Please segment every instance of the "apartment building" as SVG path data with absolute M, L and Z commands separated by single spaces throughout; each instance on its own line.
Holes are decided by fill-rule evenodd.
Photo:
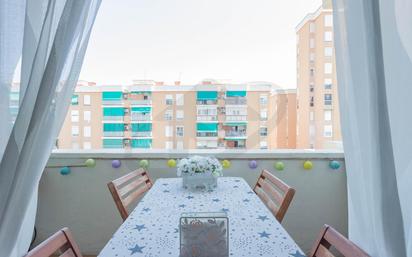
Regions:
M 298 148 L 314 148 L 318 149 L 327 148 L 335 148 L 341 146 L 341 137 L 339 111 L 338 96 L 338 85 L 336 75 L 335 54 L 333 38 L 333 26 L 332 5 L 330 0 L 324 0 L 322 6 L 313 13 L 309 13 L 299 24 L 296 28 L 297 42 L 297 139 L 296 144 Z
M 97 85 L 93 83 L 79 82 L 72 97 L 72 102 L 57 142 L 57 148 L 92 149 L 108 148 L 127 149 L 139 148 L 170 149 L 260 149 L 291 148 L 296 148 L 296 90 L 281 90 L 271 83 L 224 84 L 214 81 L 205 81 L 196 85 L 182 85 L 178 82 L 172 85 L 151 81 L 134 81 L 132 85 Z

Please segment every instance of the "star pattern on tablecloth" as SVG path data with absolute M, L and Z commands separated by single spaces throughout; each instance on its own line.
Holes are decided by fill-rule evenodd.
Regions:
M 151 211 L 150 210 L 150 208 L 146 208 L 148 207 L 144 208 L 143 207 L 142 211 L 147 212 Z
M 217 198 L 212 199 L 213 202 L 217 202 L 221 201 Z
M 143 248 L 145 248 L 144 246 L 140 247 L 137 243 L 134 247 L 130 248 L 127 248 L 132 252 L 129 254 L 133 255 L 135 253 L 144 253 L 142 252 Z
M 143 230 L 141 229 L 146 229 L 145 225 L 143 224 L 141 225 L 137 225 L 133 228 L 136 229 L 139 231 Z
M 259 215 L 257 219 L 264 221 L 269 219 L 268 218 L 266 215 L 264 216 Z
M 272 234 L 270 234 L 265 231 L 258 233 L 262 239 L 263 238 L 265 237 L 266 238 L 270 238 L 268 237 Z
M 181 204 L 177 207 L 183 208 L 187 206 L 185 204 Z

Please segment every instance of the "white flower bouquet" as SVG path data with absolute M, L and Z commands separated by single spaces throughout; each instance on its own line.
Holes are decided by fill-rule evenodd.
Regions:
M 177 166 L 177 176 L 182 177 L 183 179 L 183 186 L 186 188 L 202 188 L 211 189 L 217 187 L 217 177 L 222 176 L 222 166 L 218 160 L 214 157 L 192 156 L 193 157 L 182 159 L 180 160 Z

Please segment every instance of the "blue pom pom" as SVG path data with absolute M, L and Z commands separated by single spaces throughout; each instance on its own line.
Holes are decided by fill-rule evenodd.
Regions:
M 60 171 L 60 174 L 63 175 L 67 175 L 71 172 L 70 168 L 66 166 L 67 167 L 62 167 Z
M 339 162 L 335 160 L 331 160 L 329 164 L 330 168 L 336 170 L 340 168 L 340 162 Z

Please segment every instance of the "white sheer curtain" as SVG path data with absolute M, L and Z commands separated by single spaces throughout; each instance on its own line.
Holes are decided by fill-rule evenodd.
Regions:
M 37 191 L 38 183 L 68 108 L 73 90 L 77 80 L 83 60 L 90 34 L 101 0 L 38 0 L 34 1 L 16 0 L 0 0 L 0 97 L 0 114 L 4 117 L 10 117 L 1 125 L 0 137 L 0 256 L 21 256 L 25 254 L 29 245 L 32 234 L 36 209 Z M 21 58 L 21 82 L 19 87 L 20 101 L 18 114 L 14 122 L 9 108 L 11 83 L 19 58 Z
M 335 34 L 340 103 L 344 147 L 348 180 L 349 220 L 349 237 L 373 256 L 398 257 L 412 256 L 412 173 L 412 139 L 410 135 L 412 126 L 411 104 L 412 88 L 412 0 L 334 0 Z

